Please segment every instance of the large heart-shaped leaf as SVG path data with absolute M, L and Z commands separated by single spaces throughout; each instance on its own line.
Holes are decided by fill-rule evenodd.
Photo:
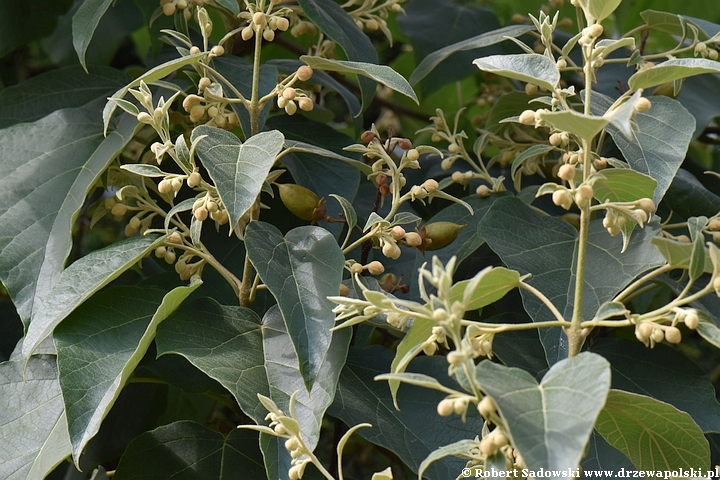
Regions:
M 348 425 L 354 425 L 365 422 L 372 424 L 373 428 L 360 429 L 357 433 L 371 442 L 389 449 L 399 456 L 403 462 L 416 472 L 429 454 L 443 446 L 465 439 L 473 438 L 482 431 L 483 420 L 470 408 L 466 423 L 458 416 L 446 418 L 437 415 L 437 404 L 446 396 L 441 392 L 405 384 L 401 385 L 398 394 L 399 411 L 395 409 L 390 392 L 385 383 L 373 380 L 377 375 L 389 373 L 393 353 L 377 345 L 362 349 L 351 348 L 346 365 L 342 372 L 335 401 L 328 412 Z M 413 362 L 410 370 L 437 378 L 442 383 L 452 387 L 459 388 L 455 382 L 447 376 L 447 362 L 441 357 L 422 357 Z M 450 457 L 445 457 L 431 464 L 424 474 L 424 478 L 439 480 L 455 478 L 465 465 L 465 460 Z
M 184 304 L 170 317 L 170 321 L 162 323 L 158 329 L 157 342 L 159 355 L 175 353 L 183 356 L 199 369 L 226 387 L 236 398 L 244 412 L 259 424 L 264 424 L 267 411 L 258 401 L 256 394 L 260 393 L 273 399 L 281 409 L 286 409 L 292 393 L 299 390 L 296 407 L 304 437 L 312 447 L 317 443 L 322 415 L 332 399 L 340 368 L 347 350 L 348 333 L 336 332 L 333 336 L 333 342 L 321 369 L 321 373 L 309 395 L 304 387 L 290 338 L 287 334 L 280 311 L 273 307 L 262 321 L 252 310 L 241 307 L 222 306 L 210 299 L 202 298 Z
M 268 411 L 258 402 L 257 393 L 270 397 L 282 410 L 287 411 L 291 395 L 297 391 L 296 411 L 303 437 L 310 448 L 314 448 L 318 441 L 323 415 L 333 399 L 340 372 L 346 356 L 350 333 L 349 329 L 335 332 L 325 360 L 309 394 L 305 388 L 292 343 L 277 307 L 271 307 L 262 320 L 250 309 L 220 305 L 210 299 L 203 298 L 183 304 L 166 322 L 160 325 L 157 336 L 158 354 L 176 353 L 183 356 L 199 369 L 222 384 L 234 395 L 243 411 L 259 424 L 266 424 L 265 417 Z M 270 477 L 277 478 L 278 464 L 289 464 L 290 458 L 285 447 L 275 445 L 277 439 L 267 438 L 263 448 Z
M 254 203 L 273 164 L 277 155 L 283 146 L 284 138 L 280 132 L 275 130 L 261 133 L 251 137 L 243 144 L 234 134 L 215 127 L 201 126 L 194 129 L 191 138 L 193 142 L 202 135 L 208 136 L 198 143 L 197 152 L 213 181 L 223 202 L 227 208 L 233 228 Z
M 695 128 L 695 119 L 678 101 L 662 96 L 653 96 L 651 109 L 643 113 L 637 113 L 634 120 L 636 126 L 632 131 L 632 139 L 628 140 L 616 127 L 610 125 L 606 128 L 630 166 L 634 169 L 655 179 L 658 185 L 652 198 L 656 205 L 660 202 L 684 159 Z M 603 114 L 610 106 L 613 100 L 597 92 L 593 97 L 592 109 L 595 114 Z
M 85 54 L 96 29 L 102 17 L 112 2 L 112 0 L 85 0 L 73 17 L 72 21 L 73 41 L 73 45 L 83 68 L 87 69 L 85 58 Z
M 596 428 L 608 443 L 627 455 L 638 470 L 671 470 L 681 468 L 709 469 L 710 463 L 710 451 L 708 443 L 701 430 L 689 415 L 668 404 L 647 396 L 612 389 L 607 396 L 607 401 L 597 420 Z
M 591 350 L 607 359 L 612 364 L 612 388 L 652 397 L 658 400 L 669 403 L 677 408 L 690 414 L 693 419 L 704 432 L 720 432 L 720 404 L 715 397 L 715 390 L 702 370 L 685 356 L 664 344 L 656 345 L 653 349 L 649 349 L 639 342 L 622 339 L 598 339 L 592 346 Z
M 0 475 L 7 480 L 25 480 L 29 478 L 43 478 L 72 452 L 68 434 L 63 401 L 57 378 L 57 370 L 53 356 L 32 357 L 27 364 L 23 375 L 24 361 L 14 360 L 0 364 L 0 433 L 3 440 L 0 444 Z
M 4 57 L 18 47 L 34 40 L 38 40 L 52 33 L 56 28 L 58 21 L 58 17 L 64 13 L 72 6 L 73 2 L 69 0 L 38 0 L 33 2 L 0 2 L 0 56 Z
M 55 331 L 54 339 L 58 354 L 59 383 L 62 390 L 75 463 L 79 466 L 79 458 L 90 439 L 97 434 L 101 423 L 111 408 L 123 387 L 146 352 L 155 335 L 158 324 L 177 308 L 183 300 L 199 286 L 200 281 L 188 286 L 178 287 L 166 294 L 161 290 L 133 287 L 121 287 L 105 291 L 94 296 L 66 319 Z
M 314 449 L 318 442 L 324 414 L 333 401 L 341 371 L 346 359 L 351 333 L 350 328 L 334 332 L 328 353 L 309 394 L 304 386 L 303 378 L 299 371 L 297 358 L 294 353 L 291 339 L 287 332 L 280 310 L 276 307 L 272 307 L 263 318 L 263 338 L 266 374 L 271 388 L 271 398 L 281 410 L 288 411 L 290 398 L 294 392 L 298 392 L 295 407 L 297 417 L 304 439 L 310 448 Z M 269 478 L 279 478 L 285 471 L 289 470 L 291 458 L 284 444 L 284 439 L 262 434 L 261 445 Z
M 555 305 L 568 321 L 572 316 L 577 256 L 578 234 L 574 227 L 557 218 L 542 216 L 516 198 L 509 197 L 497 200 L 487 213 L 478 227 L 478 232 L 509 268 L 533 275 L 526 282 L 542 291 Z M 594 220 L 590 225 L 586 258 L 587 264 L 603 267 L 586 269 L 582 319 L 592 319 L 602 303 L 608 301 L 639 274 L 656 266 L 663 265 L 665 261 L 650 241 L 657 231 L 657 226 L 649 225 L 634 234 L 625 252 L 621 253 L 623 244 L 620 239 L 611 237 L 603 228 L 600 220 Z M 548 328 L 540 332 L 548 361 L 551 365 L 567 356 L 567 338 L 560 328 Z M 527 312 L 534 321 L 547 321 L 555 318 L 539 299 L 529 292 L 522 290 L 523 303 Z M 530 230 L 535 234 L 526 235 Z
M 26 327 L 34 311 L 39 307 L 38 301 L 46 296 L 62 272 L 65 260 L 71 249 L 71 227 L 88 191 L 108 164 L 131 139 L 138 122 L 126 116 L 113 133 L 104 139 L 99 125 L 98 102 L 82 108 L 60 110 L 35 122 L 16 125 L 0 131 L 0 144 L 4 145 L 0 152 L 0 222 L 3 226 L 3 232 L 0 236 L 0 279 L 8 289 Z
M 309 391 L 324 361 L 331 339 L 330 329 L 334 326 L 333 304 L 326 297 L 338 294 L 345 259 L 333 236 L 327 230 L 317 227 L 301 227 L 291 230 L 284 238 L 276 227 L 263 222 L 250 222 L 245 234 L 246 248 L 251 261 L 263 281 L 277 300 L 299 361 L 299 369 Z
M 332 0 L 298 0 L 298 3 L 307 17 L 316 25 L 332 40 L 341 46 L 350 61 L 364 62 L 374 64 L 379 63 L 376 51 L 370 40 L 355 23 L 352 17 L 336 3 Z M 363 110 L 368 106 L 374 95 L 376 86 L 375 81 L 360 76 L 359 81 L 361 92 Z
M 136 263 L 163 241 L 164 237 L 149 235 L 127 239 L 100 250 L 93 251 L 64 270 L 46 298 L 41 301 L 28 330 L 23 345 L 23 354 L 27 359 L 42 341 L 46 339 L 63 319 L 92 295 Z
M 519 369 L 505 367 L 489 361 L 482 361 L 476 370 L 476 380 L 481 387 L 495 402 L 514 445 L 530 469 L 573 470 L 578 466 L 598 415 L 603 407 L 610 385 L 610 364 L 600 356 L 586 352 L 554 364 L 539 383 L 528 373 Z
M 142 434 L 129 444 L 113 476 L 114 480 L 125 480 L 143 477 L 152 478 L 175 478 L 229 480 L 240 478 L 256 479 L 263 478 L 265 474 L 262 464 L 257 461 L 259 456 L 256 433 L 248 430 L 234 429 L 226 436 L 199 424 L 187 421 L 179 421 Z

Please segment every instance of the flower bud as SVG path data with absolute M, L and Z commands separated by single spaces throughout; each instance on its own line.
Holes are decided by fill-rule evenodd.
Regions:
M 167 16 L 171 16 L 175 13 L 176 9 L 175 5 L 172 3 L 167 3 L 162 6 L 162 8 L 163 14 Z
M 253 23 L 260 26 L 265 26 L 266 22 L 266 17 L 264 13 L 261 12 L 257 12 L 253 14 L 252 19 Z
M 310 79 L 312 77 L 313 71 L 311 67 L 305 65 L 300 67 L 299 67 L 296 74 L 297 78 L 301 81 L 306 81 Z
M 311 98 L 305 97 L 301 97 L 297 99 L 296 100 L 296 101 L 301 110 L 306 111 L 312 111 L 314 107 L 314 103 Z
M 339 288 L 339 293 L 341 296 L 345 296 L 349 295 L 350 292 L 349 287 L 343 284 L 341 284 Z
M 263 37 L 267 42 L 271 42 L 273 41 L 275 37 L 275 33 L 272 29 L 268 28 L 266 28 L 263 32 Z
M 289 26 L 289 22 L 287 18 L 281 17 L 276 17 L 276 25 L 277 29 L 281 31 L 285 31 L 288 30 Z
M 225 52 L 224 47 L 220 46 L 221 45 L 217 45 L 213 47 L 212 46 L 211 53 L 212 55 L 217 56 L 222 56 Z
M 426 344 L 423 346 L 423 353 L 428 356 L 432 356 L 437 352 L 438 348 L 437 343 L 435 342 L 431 342 Z
M 420 155 L 418 150 L 416 149 L 409 149 L 406 154 L 406 158 L 411 161 L 416 161 L 418 160 Z
M 568 164 L 563 164 L 559 169 L 557 173 L 558 178 L 568 181 L 572 180 L 575 175 L 575 166 Z
M 554 133 L 549 137 L 549 141 L 552 146 L 559 147 L 562 145 L 562 138 L 560 134 L 558 133 Z
M 115 216 L 121 217 L 122 216 L 126 213 L 128 209 L 127 205 L 120 203 L 115 203 L 111 209 L 111 213 Z
M 564 190 L 556 190 L 552 195 L 552 200 L 554 204 L 563 208 L 567 210 L 572 206 L 573 200 L 572 196 L 568 191 Z
M 294 101 L 290 100 L 291 101 L 288 101 L 284 108 L 285 112 L 289 115 L 291 116 L 296 113 L 297 109 L 297 105 Z
M 660 343 L 664 340 L 665 336 L 665 335 L 662 329 L 658 328 L 653 328 L 650 338 L 656 343 Z
M 164 260 L 167 264 L 171 264 L 175 262 L 176 257 L 175 253 L 171 250 L 167 250 L 164 256 Z
M 644 97 L 640 97 L 637 101 L 634 106 L 635 111 L 642 113 L 648 111 L 651 107 L 651 101 Z
M 449 416 L 453 413 L 454 409 L 454 403 L 455 403 L 453 399 L 446 398 L 439 402 L 437 409 L 437 413 L 441 416 L 445 417 Z
M 593 38 L 597 38 L 601 36 L 603 32 L 603 26 L 600 24 L 593 24 L 587 28 L 587 34 Z
M 534 125 L 535 123 L 535 111 L 531 110 L 525 110 L 520 114 L 519 119 L 519 123 L 526 125 Z
M 162 246 L 160 246 L 156 248 L 154 253 L 157 258 L 163 258 L 167 250 L 166 247 Z
M 637 325 L 635 331 L 635 335 L 637 339 L 643 342 L 647 341 L 650 337 L 653 331 L 653 327 L 651 323 L 647 322 L 644 322 Z
M 476 194 L 481 197 L 484 198 L 489 196 L 492 192 L 488 186 L 484 185 L 480 185 L 476 190 Z
M 479 412 L 484 418 L 488 419 L 497 409 L 494 401 L 490 397 L 486 395 L 480 402 L 477 407 Z
M 383 255 L 391 259 L 395 260 L 401 256 L 401 250 L 395 243 L 387 242 L 383 245 L 382 251 Z
M 249 41 L 254 35 L 254 31 L 252 27 L 250 26 L 246 26 L 241 32 L 241 38 L 245 41 Z
M 207 219 L 208 215 L 208 211 L 206 207 L 205 206 L 201 206 L 193 212 L 194 217 L 199 221 L 203 221 Z
M 136 117 L 138 121 L 145 124 L 149 124 L 153 123 L 153 118 L 149 113 L 145 112 L 140 112 Z
M 528 95 L 535 95 L 538 91 L 538 86 L 534 84 L 528 82 L 525 86 L 525 93 Z
M 378 261 L 373 261 L 368 264 L 365 267 L 371 275 L 379 275 L 383 273 L 385 269 L 382 263 Z
M 414 232 L 409 232 L 405 234 L 404 240 L 407 245 L 411 247 L 417 247 L 421 245 L 422 243 L 422 239 L 420 235 L 418 233 Z
M 314 216 L 314 210 L 318 207 L 320 200 L 314 192 L 306 188 L 296 184 L 276 184 L 279 191 L 281 200 L 291 213 L 300 218 L 307 221 L 313 220 Z
M 202 178 L 200 173 L 196 171 L 193 171 L 188 177 L 186 181 L 188 186 L 191 188 L 194 188 L 201 184 Z
M 667 341 L 672 344 L 679 344 L 682 340 L 682 335 L 680 331 L 677 327 L 669 327 L 664 334 Z
M 405 236 L 406 232 L 403 227 L 399 226 L 394 226 L 391 231 L 391 235 L 394 240 L 399 240 Z
M 158 186 L 158 190 L 161 194 L 165 194 L 170 192 L 172 189 L 172 185 L 171 181 L 167 180 L 163 180 L 159 182 Z
M 687 327 L 692 330 L 696 330 L 699 325 L 700 320 L 696 310 L 692 309 L 688 309 L 684 318 L 684 322 Z

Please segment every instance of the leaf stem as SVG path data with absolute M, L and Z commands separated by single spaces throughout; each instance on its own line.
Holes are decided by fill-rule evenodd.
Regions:
M 538 290 L 534 287 L 524 282 L 520 282 L 519 287 L 524 289 L 530 292 L 543 302 L 550 311 L 551 311 L 558 321 L 562 322 L 566 322 L 564 317 L 557 308 L 542 292 Z

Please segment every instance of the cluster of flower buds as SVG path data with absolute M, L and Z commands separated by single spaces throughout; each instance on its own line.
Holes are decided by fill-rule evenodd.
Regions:
M 167 16 L 172 16 L 178 11 L 183 13 L 185 20 L 189 20 L 192 16 L 192 6 L 201 6 L 204 4 L 204 0 L 160 0 L 160 4 L 163 14 Z
M 193 216 L 199 221 L 205 221 L 209 217 L 220 225 L 228 223 L 229 219 L 229 215 L 220 198 L 213 196 L 208 192 L 195 200 L 192 209 Z
M 149 228 L 153 218 L 158 214 L 137 206 L 130 206 L 125 202 L 128 196 L 121 191 L 119 194 L 104 200 L 103 207 L 113 215 L 119 218 L 125 216 L 127 212 L 132 211 L 137 212 L 129 221 L 125 228 L 125 235 L 131 237 L 137 234 L 138 232 L 143 233 Z
M 700 42 L 695 45 L 694 50 L 694 55 L 696 56 L 700 55 L 704 58 L 708 58 L 711 60 L 718 60 L 718 51 L 713 48 L 708 48 L 708 43 Z
M 285 88 L 278 88 L 277 106 L 285 110 L 288 115 L 292 115 L 296 113 L 298 107 L 304 111 L 312 111 L 314 107 L 314 101 L 300 88 L 287 87 Z
M 350 273 L 354 275 L 361 274 L 365 271 L 372 275 L 379 275 L 383 273 L 385 269 L 383 265 L 380 261 L 372 261 L 365 265 L 363 265 L 357 262 L 351 261 L 349 269 Z
M 651 321 L 644 321 L 636 324 L 635 334 L 636 338 L 651 348 L 656 344 L 665 340 L 669 343 L 676 344 L 681 343 L 682 337 L 681 331 L 677 327 L 673 326 L 662 325 Z
M 249 23 L 241 32 L 241 36 L 243 40 L 247 41 L 253 38 L 256 33 L 261 34 L 264 40 L 271 42 L 275 39 L 276 31 L 287 31 L 290 26 L 290 21 L 286 17 L 289 12 L 285 9 L 281 9 L 270 14 L 257 11 L 251 14 L 247 12 L 240 13 L 240 17 L 248 16 Z
M 191 94 L 186 97 L 182 104 L 185 111 L 189 113 L 189 118 L 192 123 L 199 123 L 206 120 L 206 125 L 213 126 L 230 130 L 239 123 L 239 119 L 233 110 L 229 108 L 227 103 L 217 99 L 217 96 L 211 94 L 220 86 L 207 77 L 202 77 L 198 84 L 198 92 L 202 95 Z
M 431 331 L 432 332 L 430 336 L 423 344 L 423 352 L 428 356 L 432 356 L 438 351 L 439 345 L 443 345 L 445 348 L 449 349 L 447 338 L 444 327 L 440 326 L 434 326 Z
M 450 396 L 440 401 L 437 407 L 437 413 L 441 416 L 446 417 L 454 414 L 462 416 L 463 420 L 465 419 L 471 398 L 466 396 L 454 397 L 456 396 Z
M 624 202 L 606 203 L 603 207 L 606 208 L 606 214 L 603 220 L 603 227 L 613 236 L 617 235 L 627 223 L 629 219 L 642 227 L 649 219 L 655 209 L 655 204 L 650 198 L 643 198 L 633 202 Z

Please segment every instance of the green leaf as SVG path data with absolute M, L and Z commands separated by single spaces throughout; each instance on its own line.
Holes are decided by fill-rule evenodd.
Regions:
M 341 371 L 345 363 L 351 335 L 350 328 L 334 332 L 330 347 L 310 392 L 305 389 L 304 380 L 298 367 L 297 357 L 293 353 L 293 344 L 284 324 L 282 315 L 277 307 L 272 307 L 263 318 L 263 335 L 265 358 L 265 366 L 271 389 L 271 398 L 281 410 L 288 413 L 290 398 L 297 391 L 295 410 L 303 437 L 309 448 L 314 449 L 318 444 L 323 418 L 327 409 L 333 402 Z M 282 465 L 290 466 L 291 457 L 284 445 L 285 438 L 272 437 L 261 443 L 269 478 L 278 478 L 283 475 Z M 276 448 L 269 447 L 274 442 Z
M 161 170 L 157 166 L 148 164 L 124 164 L 126 165 L 121 165 L 121 169 L 128 171 L 136 175 L 153 178 L 162 177 L 168 176 L 167 174 Z
M 258 401 L 257 393 L 270 397 L 283 411 L 287 411 L 291 395 L 297 390 L 296 411 L 303 436 L 310 447 L 314 448 L 318 440 L 323 416 L 334 396 L 340 371 L 344 363 L 350 336 L 349 330 L 335 332 L 327 355 L 310 393 L 306 391 L 295 354 L 280 313 L 276 307 L 271 307 L 262 321 L 252 310 L 242 307 L 223 306 L 210 299 L 202 298 L 185 303 L 159 326 L 156 340 L 159 356 L 173 353 L 181 355 L 210 377 L 218 381 L 233 394 L 242 410 L 258 424 L 265 426 L 267 411 Z M 288 452 L 281 444 L 277 456 L 285 458 Z
M 678 268 L 689 268 L 693 255 L 694 245 L 691 243 L 684 243 L 668 238 L 658 236 L 651 239 L 651 243 L 657 248 L 660 254 L 664 257 L 668 264 Z M 704 273 L 713 273 L 713 268 L 708 250 L 703 248 L 705 255 L 705 259 L 703 269 Z
M 493 105 L 489 113 L 484 129 L 492 133 L 498 134 L 502 130 L 507 128 L 508 124 L 502 121 L 509 117 L 516 116 L 528 108 L 529 101 L 536 97 L 527 95 L 524 91 L 513 91 L 501 95 Z
M 189 55 L 178 58 L 162 64 L 150 70 L 136 78 L 129 84 L 115 92 L 110 98 L 115 98 L 122 99 L 128 92 L 132 88 L 138 87 L 141 82 L 150 83 L 161 79 L 187 65 L 193 65 L 198 63 L 208 55 L 202 52 L 195 54 Z M 104 133 L 107 134 L 108 129 L 112 115 L 117 107 L 116 104 L 111 101 L 104 106 L 102 117 L 104 126 Z
M 49 356 L 32 357 L 28 362 L 23 375 L 24 361 L 12 360 L 0 364 L 0 430 L 3 440 L 0 444 L 0 471 L 7 480 L 23 480 L 31 478 L 43 478 L 67 457 L 71 452 L 71 446 L 67 431 L 67 425 L 61 393 L 57 378 L 57 370 L 54 358 Z
M 676 213 L 682 218 L 688 218 L 694 215 L 704 215 L 710 217 L 714 215 L 720 211 L 720 197 L 706 188 L 694 175 L 684 169 L 680 168 L 667 191 L 664 201 L 672 211 Z
M 713 346 L 720 348 L 720 328 L 714 323 L 712 318 L 703 311 L 697 311 L 700 318 L 700 322 L 697 330 L 700 336 Z
M 414 0 L 403 5 L 406 15 L 397 15 L 397 21 L 403 33 L 409 37 L 415 64 L 419 64 L 422 59 L 441 49 L 484 33 L 498 30 L 502 25 L 496 14 L 492 10 L 467 3 L 460 3 L 450 0 Z M 444 60 L 425 76 L 420 85 L 425 97 L 446 85 L 465 80 L 478 73 L 472 62 L 476 58 L 493 54 L 503 53 L 501 45 L 495 44 L 482 48 L 457 52 Z M 442 34 L 429 35 L 428 32 L 437 32 L 440 25 L 452 27 L 442 29 Z
M 64 262 L 71 249 L 71 228 L 88 192 L 108 164 L 132 138 L 137 124 L 135 118 L 120 122 L 117 130 L 103 140 L 99 125 L 98 102 L 83 108 L 60 110 L 33 123 L 16 125 L 0 131 L 0 144 L 4 145 L 0 153 L 0 222 L 3 226 L 3 234 L 0 239 L 0 279 L 8 289 L 26 327 L 40 300 L 46 296 L 62 272 Z
M 457 301 L 461 301 L 465 303 L 466 310 L 476 310 L 495 302 L 504 296 L 519 285 L 520 281 L 518 272 L 501 267 L 497 267 L 489 269 L 485 269 L 477 274 L 473 279 L 460 281 L 452 286 L 450 303 Z
M 611 15 L 617 8 L 621 2 L 621 0 L 586 0 L 584 3 L 583 9 L 588 19 L 588 23 L 595 21 L 599 23 Z
M 637 113 L 634 120 L 637 126 L 633 130 L 633 139 L 629 140 L 613 126 L 608 126 L 607 130 L 620 150 L 632 169 L 648 175 L 657 181 L 658 185 L 652 198 L 657 206 L 670 185 L 684 158 L 695 127 L 695 120 L 679 102 L 665 96 L 653 96 L 652 107 L 645 113 Z M 613 101 L 600 94 L 594 94 L 592 109 L 595 114 L 606 111 Z
M 540 118 L 548 122 L 560 130 L 568 132 L 586 140 L 590 141 L 608 125 L 609 121 L 603 117 L 582 114 L 573 110 L 563 110 L 565 111 L 547 112 L 540 113 Z
M 546 90 L 553 91 L 560 79 L 560 75 L 556 65 L 553 61 L 542 55 L 538 54 L 516 54 L 514 55 L 496 55 L 476 59 L 473 63 L 481 70 L 489 72 L 505 77 L 529 83 L 533 83 Z
M 524 25 L 512 25 L 475 36 L 448 46 L 434 52 L 426 56 L 418 65 L 410 77 L 409 82 L 413 86 L 423 79 L 436 67 L 444 60 L 457 52 L 471 50 L 485 47 L 499 43 L 507 39 L 506 37 L 518 37 L 534 29 L 534 26 Z
M 688 414 L 677 409 L 673 406 L 650 397 L 617 390 L 610 390 L 606 403 L 597 420 L 596 428 L 608 443 L 627 455 L 638 470 L 671 470 L 681 468 L 709 469 L 710 464 L 710 455 L 709 446 L 701 430 Z
M 393 355 L 391 351 L 376 345 L 364 349 L 351 348 L 346 365 L 341 374 L 335 401 L 329 411 L 330 415 L 340 418 L 347 426 L 365 422 L 372 424 L 373 428 L 359 430 L 357 434 L 394 452 L 409 467 L 416 473 L 424 459 L 441 446 L 478 435 L 482 429 L 483 422 L 474 408 L 468 411 L 467 421 L 463 422 L 458 415 L 447 418 L 437 415 L 437 404 L 447 395 L 443 393 L 409 385 L 401 385 L 398 394 L 399 411 L 394 408 L 391 394 L 386 384 L 373 380 L 377 375 L 388 372 Z M 413 371 L 437 378 L 442 384 L 456 386 L 455 382 L 447 376 L 447 362 L 441 357 L 423 357 L 413 361 Z M 456 477 L 465 465 L 465 461 L 458 458 L 446 457 L 433 463 L 426 471 L 424 477 L 433 480 L 444 480 Z
M 559 362 L 552 366 L 539 384 L 529 373 L 519 369 L 505 367 L 489 361 L 480 362 L 476 370 L 476 380 L 481 387 L 494 401 L 508 429 L 513 444 L 529 468 L 556 470 L 575 469 L 579 463 L 598 415 L 603 407 L 610 385 L 610 364 L 599 355 L 583 352 L 576 356 Z
M 0 57 L 4 57 L 10 52 L 21 46 L 42 38 L 50 34 L 56 29 L 58 22 L 58 17 L 65 13 L 74 3 L 70 0 L 38 0 L 31 2 L 0 2 Z
M 683 411 L 688 413 L 704 432 L 718 432 L 720 428 L 720 404 L 716 398 L 713 386 L 705 374 L 695 363 L 673 348 L 664 344 L 656 344 L 652 350 L 637 341 L 617 338 L 602 338 L 595 341 L 591 347 L 591 351 L 600 354 L 610 362 L 612 367 L 612 388 L 651 397 L 670 404 Z
M 644 69 L 632 75 L 628 81 L 628 84 L 632 90 L 643 89 L 652 87 L 677 80 L 693 76 L 707 73 L 714 74 L 720 73 L 720 62 L 702 58 L 680 58 L 663 62 L 650 68 Z
M 216 380 L 231 392 L 244 412 L 259 424 L 263 424 L 267 411 L 258 401 L 257 393 L 269 396 L 270 390 L 264 364 L 263 342 L 260 317 L 253 310 L 243 307 L 221 305 L 209 298 L 200 298 L 183 303 L 169 318 L 169 321 L 161 323 L 157 331 L 156 343 L 159 356 L 169 354 L 181 355 L 212 379 Z
M 207 135 L 207 138 L 200 140 L 197 147 L 197 152 L 214 183 L 223 202 L 228 210 L 232 227 L 235 228 L 240 219 L 254 203 L 262 188 L 263 183 L 283 145 L 284 137 L 278 130 L 263 132 L 249 138 L 244 144 L 232 133 L 215 127 L 201 126 L 194 129 L 191 138 L 193 142 L 202 135 Z
M 595 316 L 595 320 L 605 320 L 613 317 L 620 316 L 625 316 L 630 313 L 622 302 L 614 301 L 616 302 L 606 302 L 601 305 L 598 309 Z
M 298 0 L 298 3 L 306 16 L 326 34 L 328 38 L 336 42 L 344 50 L 349 61 L 377 64 L 378 60 L 376 51 L 371 41 L 355 23 L 352 17 L 333 0 Z M 369 105 L 374 95 L 376 86 L 374 81 L 360 76 L 359 80 L 363 110 Z
M 299 368 L 307 389 L 311 388 L 318 374 L 330 345 L 330 330 L 334 325 L 333 304 L 326 297 L 336 295 L 341 281 L 345 258 L 331 234 L 327 230 L 317 227 L 297 227 L 283 236 L 277 228 L 264 222 L 250 222 L 245 233 L 246 247 L 250 260 L 265 284 L 277 300 L 299 361 Z
M 458 456 L 469 453 L 471 449 L 478 447 L 478 442 L 472 440 L 464 439 L 451 444 L 442 446 L 431 453 L 426 457 L 420 465 L 418 471 L 418 477 L 422 478 L 423 474 L 430 464 L 440 459 L 450 456 Z
M 534 145 L 526 149 L 516 156 L 512 163 L 511 168 L 511 177 L 515 178 L 517 172 L 522 166 L 524 161 L 530 159 L 534 157 L 543 155 L 555 149 L 552 145 L 538 144 L 539 145 Z
M 614 202 L 630 202 L 638 200 L 642 198 L 652 198 L 657 185 L 657 183 L 654 179 L 647 175 L 631 169 L 606 169 L 602 171 L 602 178 L 598 179 L 593 185 L 594 196 L 601 204 L 607 200 Z
M 87 72 L 87 67 L 85 59 L 85 54 L 100 20 L 109 7 L 113 0 L 85 0 L 73 17 L 72 21 L 73 45 L 78 56 L 81 65 Z
M 121 287 L 100 293 L 92 298 L 72 314 L 55 330 L 54 339 L 58 354 L 59 383 L 63 393 L 75 463 L 79 467 L 79 459 L 88 442 L 98 433 L 102 421 L 107 415 L 124 386 L 154 339 L 157 326 L 191 294 L 202 282 L 197 282 L 187 286 L 178 287 L 166 294 L 161 290 L 133 287 Z
M 478 226 L 478 230 L 490 247 L 510 269 L 519 271 L 521 275 L 533 274 L 526 282 L 538 289 L 550 299 L 568 321 L 572 316 L 577 254 L 577 230 L 563 221 L 552 217 L 542 216 L 516 198 L 501 198 L 495 202 Z M 622 241 L 608 235 L 600 219 L 590 223 L 586 258 L 589 265 L 602 265 L 602 268 L 586 269 L 582 318 L 593 318 L 599 307 L 618 293 L 641 273 L 666 262 L 649 241 L 658 231 L 658 225 L 648 225 L 634 234 L 626 251 L 622 253 Z M 540 333 L 549 364 L 553 364 L 567 356 L 567 338 L 560 328 L 543 329 Z M 556 319 L 546 306 L 531 293 L 521 289 L 524 307 L 534 322 Z
M 113 476 L 113 480 L 127 480 L 141 477 L 152 478 L 175 478 L 228 480 L 238 478 L 239 473 L 244 478 L 265 478 L 264 468 L 258 460 L 257 433 L 244 429 L 234 429 L 226 436 L 199 424 L 187 421 L 181 421 L 159 427 L 138 437 L 129 444 Z
M 52 333 L 54 328 L 74 310 L 94 294 L 140 260 L 160 244 L 165 238 L 154 235 L 130 238 L 107 247 L 90 253 L 77 261 L 64 270 L 48 294 L 39 304 L 28 329 L 22 351 L 25 358 L 33 354 L 38 345 Z
M 98 99 L 104 99 L 121 87 L 128 81 L 128 77 L 121 72 L 109 67 L 93 67 L 91 72 L 87 74 L 77 65 L 56 70 L 52 70 L 33 77 L 17 85 L 11 86 L 0 91 L 0 128 L 5 128 L 18 123 L 33 122 L 60 109 L 82 107 Z
M 632 121 L 636 115 L 635 107 L 642 97 L 642 90 L 638 90 L 627 100 L 615 108 L 604 113 L 602 117 L 614 126 L 629 140 L 633 139 Z
M 299 58 L 314 69 L 344 73 L 349 73 L 364 76 L 372 79 L 410 98 L 419 104 L 418 98 L 407 80 L 390 67 L 383 65 L 378 65 L 370 63 L 336 60 L 305 55 Z
M 191 210 L 197 198 L 191 197 L 177 204 L 168 211 L 164 221 L 164 227 L 166 230 L 169 229 L 172 217 L 178 213 Z

